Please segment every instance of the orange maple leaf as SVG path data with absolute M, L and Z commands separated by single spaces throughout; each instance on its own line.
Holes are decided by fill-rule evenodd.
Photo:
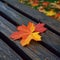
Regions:
M 22 40 L 20 42 L 21 45 L 24 46 L 29 44 L 32 39 L 34 39 L 36 41 L 41 41 L 41 35 L 40 37 L 39 32 L 34 32 L 35 30 L 35 26 L 31 21 L 30 23 L 29 21 L 28 26 L 22 25 L 23 26 L 18 26 L 17 28 L 18 32 L 14 32 L 10 37 L 15 40 L 18 39 L 22 38 Z
M 40 5 L 39 4 L 39 0 L 29 0 L 29 1 L 33 7 Z

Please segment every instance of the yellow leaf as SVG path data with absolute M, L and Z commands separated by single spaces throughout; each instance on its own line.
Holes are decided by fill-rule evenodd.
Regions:
M 40 37 L 39 32 L 36 32 L 32 33 L 32 36 L 35 41 L 41 41 L 41 35 Z
M 46 14 L 47 16 L 51 16 L 56 15 L 56 11 L 55 13 L 52 9 L 51 11 L 46 11 Z

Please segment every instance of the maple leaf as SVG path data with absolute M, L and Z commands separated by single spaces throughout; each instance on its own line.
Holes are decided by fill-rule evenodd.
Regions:
M 52 16 L 56 15 L 56 13 L 52 8 L 50 11 L 46 11 L 45 14 L 48 16 Z
M 55 16 L 55 18 L 59 18 L 60 17 L 60 13 L 57 13 Z
M 43 2 L 42 4 L 47 7 L 49 4 L 49 2 Z
M 33 7 L 40 5 L 39 4 L 39 0 L 31 0 L 29 1 Z
M 35 31 L 38 32 L 42 33 L 46 31 L 47 29 L 43 26 L 46 25 L 42 23 L 38 23 L 36 26 Z
M 22 40 L 20 42 L 21 45 L 24 46 L 29 44 L 32 39 L 34 39 L 36 41 L 41 41 L 41 35 L 40 37 L 39 32 L 34 32 L 35 30 L 35 25 L 33 23 L 29 22 L 28 25 L 29 26 L 21 25 L 23 26 L 18 26 L 17 29 L 18 31 L 13 33 L 10 37 L 15 40 L 18 39 L 22 38 Z

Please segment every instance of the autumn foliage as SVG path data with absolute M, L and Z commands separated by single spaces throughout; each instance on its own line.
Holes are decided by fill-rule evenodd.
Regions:
M 32 39 L 36 41 L 41 41 L 41 35 L 40 37 L 39 33 L 42 33 L 46 31 L 46 28 L 45 28 L 43 23 L 38 23 L 37 25 L 33 24 L 35 23 L 29 22 L 27 26 L 23 25 L 17 27 L 17 31 L 12 33 L 10 36 L 13 40 L 17 40 L 18 39 L 21 40 L 20 43 L 22 46 L 25 46 L 29 44 Z M 22 39 L 20 39 L 20 38 L 21 38 Z

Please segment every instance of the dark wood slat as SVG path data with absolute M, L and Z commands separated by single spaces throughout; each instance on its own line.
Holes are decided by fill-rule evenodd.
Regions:
M 24 60 L 14 52 L 9 46 L 0 39 L 0 60 Z
M 2 2 L 0 2 L 0 11 L 4 12 L 5 14 L 8 15 L 10 18 L 13 18 L 14 21 L 19 24 L 21 23 L 21 24 L 23 23 L 23 24 L 27 24 L 30 20 L 32 22 L 35 22 L 24 16 L 22 14 L 20 14 L 11 8 L 7 6 L 6 4 L 3 4 Z M 27 21 L 27 20 L 29 20 Z M 10 14 L 11 14 L 11 15 Z M 10 16 L 9 15 L 10 15 Z
M 27 18 L 28 18 L 23 16 L 23 15 L 20 14 L 14 10 L 7 6 L 6 6 L 3 3 L 0 3 L 2 5 L 2 7 L 0 7 L 0 10 L 5 13 L 7 16 L 9 16 L 13 21 L 17 22 L 18 24 L 27 24 L 29 21 L 31 21 L 30 19 Z M 60 52 L 60 40 L 59 41 L 60 37 L 48 30 L 46 33 L 42 34 L 42 35 L 44 38 L 43 38 L 43 42 L 47 43 L 48 45 L 52 46 L 55 49 Z M 10 13 L 13 13 L 13 14 Z M 14 15 L 16 15 L 14 16 Z M 13 14 L 14 14 L 14 15 Z M 33 21 L 32 22 L 33 22 Z M 35 22 L 34 22 L 35 23 Z M 52 35 L 51 34 L 52 34 Z M 49 35 L 49 36 L 48 36 Z
M 40 59 L 38 56 L 33 53 L 30 49 L 26 48 L 24 48 L 20 45 L 19 41 L 14 41 L 19 48 L 25 52 L 23 53 L 25 53 L 32 59 L 37 60 L 35 59 Z M 0 27 L 0 32 L 5 33 L 3 34 L 7 34 L 5 35 L 9 37 L 9 35 L 10 35 L 12 30 L 8 30 L 11 28 L 9 28 L 3 24 L 0 24 L 4 26 L 2 27 Z M 6 29 L 7 27 L 7 31 Z M 10 40 L 11 40 L 11 39 L 10 38 Z M 12 39 L 12 41 L 13 41 L 13 40 Z
M 19 41 L 12 41 L 19 46 L 20 49 L 22 49 L 27 54 L 31 57 L 31 54 L 32 54 L 32 58 L 34 60 L 37 59 L 40 60 L 41 59 L 41 60 L 44 60 L 44 59 L 50 59 L 50 60 L 53 60 L 54 59 L 54 60 L 59 60 L 59 58 L 50 52 L 45 48 L 42 45 L 38 44 L 39 43 L 33 42 L 30 44 L 30 46 L 27 47 L 22 47 L 22 46 L 20 46 Z M 1 24 L 0 31 L 4 34 L 11 40 L 9 37 L 9 36 L 11 34 L 11 31 L 13 31 L 13 28 L 11 30 L 10 27 L 12 27 L 12 26 L 14 27 L 12 24 L 9 24 L 9 22 L 8 21 L 6 22 L 6 20 L 4 18 L 0 17 L 1 19 L 0 19 L 1 21 L 0 22 Z M 7 24 L 9 24 L 10 26 L 9 28 Z M 33 58 L 33 55 L 36 56 Z M 4 19 L 5 23 L 3 22 Z M 39 57 L 38 59 L 37 56 Z M 32 52 L 34 53 L 32 54 Z M 37 56 L 34 55 L 37 55 Z M 15 30 L 15 28 L 14 29 Z M 39 59 L 39 58 L 41 58 Z M 7 24 L 6 23 L 7 23 Z M 12 25 L 12 26 L 11 26 Z M 10 29 L 10 30 L 9 29 Z M 44 51 L 43 50 L 44 50 Z
M 37 22 L 38 21 L 39 22 L 40 21 L 48 25 L 47 27 L 51 29 L 52 31 L 59 35 L 60 35 L 60 27 L 59 29 L 60 25 L 60 22 L 57 21 L 49 17 L 48 17 L 41 13 L 27 6 L 22 4 L 17 0 L 4 0 L 5 2 L 9 2 L 6 4 L 9 4 L 13 6 L 19 10 L 21 13 L 21 10 L 24 14 L 25 13 L 31 17 L 35 18 Z M 12 3 L 13 3 L 13 4 L 12 5 Z M 52 29 L 53 29 L 54 30 L 52 30 Z

